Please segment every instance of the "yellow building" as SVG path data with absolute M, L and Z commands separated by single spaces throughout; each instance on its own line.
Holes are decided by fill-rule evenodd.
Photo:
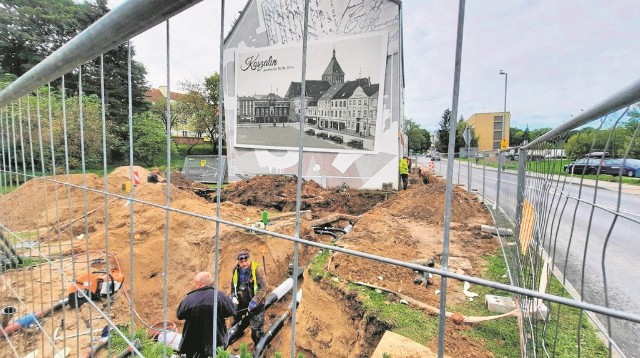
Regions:
M 503 123 L 504 112 L 493 112 L 489 113 L 474 113 L 471 117 L 467 119 L 467 122 L 474 127 L 475 134 L 478 138 L 478 151 L 488 151 L 500 149 L 500 144 L 502 139 L 506 139 L 508 147 L 509 140 L 510 116 L 510 112 L 506 112 L 506 121 Z M 504 137 L 503 134 L 503 128 L 504 130 Z

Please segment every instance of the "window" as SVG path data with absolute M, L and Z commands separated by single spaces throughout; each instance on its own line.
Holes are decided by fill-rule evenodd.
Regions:
M 361 105 L 362 104 L 362 100 L 360 98 L 358 101 L 358 105 Z
M 493 149 L 500 149 L 500 144 L 502 144 L 498 141 L 496 142 L 494 141 L 493 145 Z
M 363 112 L 364 116 L 368 115 L 367 114 L 367 112 L 366 108 Z
M 502 138 L 502 131 L 494 131 L 494 134 L 493 139 L 496 140 L 501 140 Z
M 197 137 L 200 138 L 202 138 L 203 132 L 202 131 L 198 131 L 197 133 Z
M 500 130 L 501 132 L 502 128 L 502 123 L 501 121 L 499 122 L 494 122 L 494 130 Z
M 498 121 L 502 122 L 503 118 L 503 116 L 494 116 L 494 122 Z
M 182 131 L 182 135 L 183 137 L 187 137 L 187 131 Z

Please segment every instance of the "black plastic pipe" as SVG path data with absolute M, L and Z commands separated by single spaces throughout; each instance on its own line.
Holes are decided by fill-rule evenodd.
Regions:
M 286 322 L 291 314 L 292 304 L 289 304 L 288 310 L 277 320 L 272 324 L 262 337 L 255 347 L 253 355 L 253 358 L 262 358 L 266 349 L 273 339 L 279 332 Z M 296 307 L 298 306 L 302 298 L 302 290 L 299 290 L 296 296 Z
M 335 239 L 337 239 L 337 237 L 334 233 L 330 231 L 318 230 L 314 230 L 314 233 L 321 235 L 327 235 L 331 236 Z

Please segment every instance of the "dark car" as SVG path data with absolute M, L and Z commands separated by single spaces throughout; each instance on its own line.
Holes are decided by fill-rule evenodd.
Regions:
M 621 174 L 630 177 L 640 177 L 640 159 L 606 159 L 601 169 L 601 173 L 604 173 L 616 176 Z
M 319 138 L 326 139 L 329 137 L 328 133 L 324 132 L 319 132 L 315 135 Z
M 572 163 L 565 165 L 564 168 L 565 173 L 570 174 L 572 173 L 577 175 L 586 174 L 596 174 L 599 172 L 601 164 L 601 160 L 597 158 L 581 158 Z
M 308 129 L 304 132 L 308 135 L 314 136 L 315 134 L 315 130 L 313 129 Z
M 352 139 L 346 144 L 349 146 L 355 149 L 363 149 L 363 140 L 357 139 Z
M 343 143 L 343 137 L 339 135 L 333 135 L 329 136 L 329 139 L 334 142 L 339 144 Z

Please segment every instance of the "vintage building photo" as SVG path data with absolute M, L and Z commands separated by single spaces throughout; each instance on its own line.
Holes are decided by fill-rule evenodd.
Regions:
M 375 151 L 375 140 L 381 113 L 387 43 L 386 32 L 341 37 L 332 41 L 310 42 L 308 46 L 304 114 L 304 145 L 306 150 L 341 151 L 364 150 Z M 276 147 L 290 149 L 298 146 L 301 106 L 301 46 L 271 48 L 236 53 L 237 117 L 235 145 L 241 147 L 271 148 Z

